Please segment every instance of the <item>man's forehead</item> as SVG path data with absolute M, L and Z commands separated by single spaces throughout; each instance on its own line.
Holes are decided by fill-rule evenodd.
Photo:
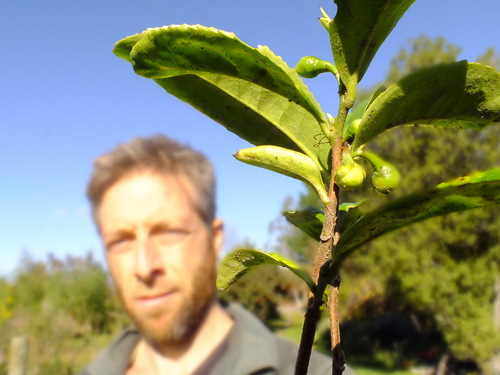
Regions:
M 148 171 L 142 171 L 129 174 L 121 178 L 108 188 L 96 212 L 99 226 L 101 227 L 103 214 L 115 220 L 123 216 L 133 216 L 145 213 L 157 215 L 166 214 L 177 216 L 182 216 L 183 213 L 187 213 L 184 206 L 187 204 L 197 211 L 194 200 L 195 196 L 194 190 L 192 185 L 186 177 L 180 174 L 171 174 L 159 173 Z M 166 210 L 170 211 L 175 208 L 179 212 L 165 213 L 161 210 Z
M 194 200 L 195 194 L 195 189 L 191 181 L 184 173 L 178 172 L 157 171 L 153 169 L 142 169 L 134 170 L 122 176 L 110 185 L 103 194 L 103 198 L 101 202 L 105 199 L 108 192 L 118 186 L 133 180 L 137 183 L 142 181 L 146 184 L 153 180 L 159 181 L 161 186 L 165 188 L 165 191 L 178 192 L 182 192 Z M 138 188 L 139 184 L 137 184 Z

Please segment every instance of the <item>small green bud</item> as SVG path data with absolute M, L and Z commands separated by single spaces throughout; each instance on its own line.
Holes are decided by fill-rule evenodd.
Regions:
M 329 26 L 332 21 L 332 20 L 324 10 L 321 6 L 320 8 L 320 12 L 321 11 L 323 18 L 322 16 L 319 20 L 322 26 L 328 31 L 329 31 Z
M 299 75 L 305 78 L 314 78 L 322 73 L 329 72 L 336 74 L 337 70 L 335 66 L 331 63 L 327 61 L 321 60 L 315 57 L 311 56 L 304 56 L 298 63 L 295 68 Z

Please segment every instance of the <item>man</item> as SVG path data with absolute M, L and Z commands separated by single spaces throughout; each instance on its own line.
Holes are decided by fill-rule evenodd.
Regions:
M 82 375 L 226 374 L 231 375 L 266 374 L 292 374 L 297 346 L 273 335 L 251 314 L 237 305 L 222 306 L 215 297 L 216 261 L 222 247 L 223 237 L 223 225 L 221 220 L 215 218 L 215 179 L 212 165 L 202 154 L 160 135 L 149 138 L 137 138 L 96 159 L 87 191 L 95 223 L 102 239 L 110 272 L 121 302 L 136 326 L 123 332 L 89 367 L 82 371 Z M 313 353 L 309 374 L 331 374 L 329 358 Z

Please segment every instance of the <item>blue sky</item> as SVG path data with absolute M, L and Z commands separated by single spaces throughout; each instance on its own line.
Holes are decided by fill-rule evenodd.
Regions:
M 243 2 L 225 0 L 203 1 L 132 0 L 120 1 L 17 0 L 1 2 L 0 9 L 1 52 L 0 71 L 0 274 L 10 274 L 25 250 L 37 258 L 44 258 L 47 253 L 81 255 L 91 250 L 100 258 L 101 246 L 90 219 L 84 192 L 93 158 L 136 135 L 149 135 L 161 132 L 187 143 L 207 154 L 215 164 L 219 180 L 219 214 L 226 222 L 228 248 L 247 237 L 263 248 L 269 238 L 267 225 L 279 215 L 284 198 L 297 195 L 302 189 L 301 182 L 237 162 L 231 154 L 249 145 L 179 100 L 168 95 L 151 81 L 135 75 L 129 63 L 114 56 L 110 51 L 116 41 L 150 27 L 184 23 L 211 26 L 236 33 L 239 38 L 251 46 L 267 45 L 292 66 L 305 54 L 331 60 L 328 36 L 317 20 L 321 5 L 333 19 L 336 8 L 332 0 L 315 2 L 300 0 L 258 0 Z M 390 60 L 409 39 L 425 34 L 431 37 L 445 36 L 447 40 L 462 47 L 461 58 L 473 61 L 490 46 L 500 51 L 498 18 L 500 7 L 498 0 L 482 0 L 473 4 L 464 0 L 417 0 L 397 26 L 377 55 L 362 83 L 365 87 L 384 79 Z M 336 88 L 332 78 L 325 75 L 306 82 L 326 112 L 336 113 Z

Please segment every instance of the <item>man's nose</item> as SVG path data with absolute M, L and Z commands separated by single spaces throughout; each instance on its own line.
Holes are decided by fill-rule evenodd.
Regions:
M 138 279 L 148 284 L 152 283 L 156 277 L 164 273 L 164 268 L 161 259 L 161 255 L 156 245 L 149 239 L 145 239 L 144 241 L 140 241 L 138 248 L 136 249 L 135 270 L 135 274 Z

